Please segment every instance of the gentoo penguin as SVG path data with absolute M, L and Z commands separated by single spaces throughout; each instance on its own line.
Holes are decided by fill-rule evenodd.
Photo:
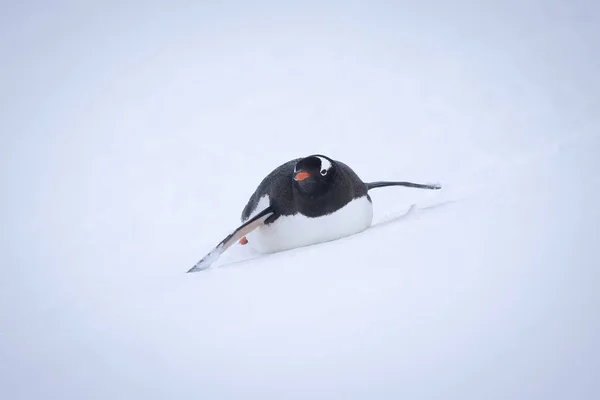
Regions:
M 291 160 L 278 167 L 265 177 L 250 198 L 241 215 L 242 224 L 223 240 L 188 272 L 194 272 L 208 268 L 225 250 L 238 241 L 242 244 L 248 243 L 260 252 L 269 253 L 334 240 L 363 231 L 371 225 L 373 216 L 372 200 L 367 192 L 374 188 L 389 186 L 403 186 L 425 189 L 441 189 L 440 184 L 418 184 L 407 182 L 380 182 L 364 183 L 350 167 L 341 162 L 322 155 L 312 155 L 307 157 Z

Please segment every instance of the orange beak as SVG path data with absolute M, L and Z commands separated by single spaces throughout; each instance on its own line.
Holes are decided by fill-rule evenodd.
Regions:
M 297 181 L 302 181 L 310 177 L 312 175 L 306 172 L 299 172 L 295 175 L 294 179 Z

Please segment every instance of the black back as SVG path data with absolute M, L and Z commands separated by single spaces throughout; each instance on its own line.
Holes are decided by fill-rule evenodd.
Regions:
M 319 155 L 330 161 L 332 166 L 326 176 L 315 176 L 319 181 L 318 189 L 310 193 L 303 192 L 298 183 L 294 181 L 294 170 L 297 164 L 301 166 L 311 166 L 314 162 L 314 156 L 310 156 L 303 159 L 295 159 L 281 165 L 264 178 L 250 198 L 242 213 L 242 221 L 246 221 L 255 210 L 261 197 L 265 195 L 269 196 L 274 213 L 265 223 L 270 223 L 276 220 L 281 215 L 293 215 L 300 213 L 309 217 L 317 217 L 333 213 L 343 207 L 354 199 L 366 196 L 370 199 L 367 193 L 367 186 L 350 167 L 341 162 Z

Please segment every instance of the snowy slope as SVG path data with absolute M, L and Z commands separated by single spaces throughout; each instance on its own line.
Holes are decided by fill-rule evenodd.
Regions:
M 593 399 L 600 398 L 600 294 L 600 209 L 600 102 L 598 6 L 585 2 L 510 2 L 501 5 L 435 2 L 398 5 L 381 3 L 281 6 L 238 3 L 149 6 L 119 2 L 88 6 L 19 3 L 0 13 L 1 228 L 2 276 L 0 283 L 0 397 L 4 399 L 226 399 L 230 398 L 423 399 Z M 262 178 L 283 161 L 319 152 L 350 164 L 364 180 L 440 181 L 445 187 L 438 192 L 393 188 L 372 191 L 375 213 L 374 227 L 353 237 L 222 266 L 250 255 L 246 248 L 233 247 L 216 268 L 192 275 L 184 272 L 237 225 L 243 205 Z

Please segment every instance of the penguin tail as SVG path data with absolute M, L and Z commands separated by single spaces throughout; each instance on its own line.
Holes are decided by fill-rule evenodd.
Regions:
M 381 181 L 376 182 L 366 183 L 367 190 L 370 190 L 376 188 L 392 186 L 402 186 L 414 188 L 423 189 L 438 190 L 442 188 L 441 184 L 437 183 L 433 184 L 420 184 L 408 182 L 397 182 Z

